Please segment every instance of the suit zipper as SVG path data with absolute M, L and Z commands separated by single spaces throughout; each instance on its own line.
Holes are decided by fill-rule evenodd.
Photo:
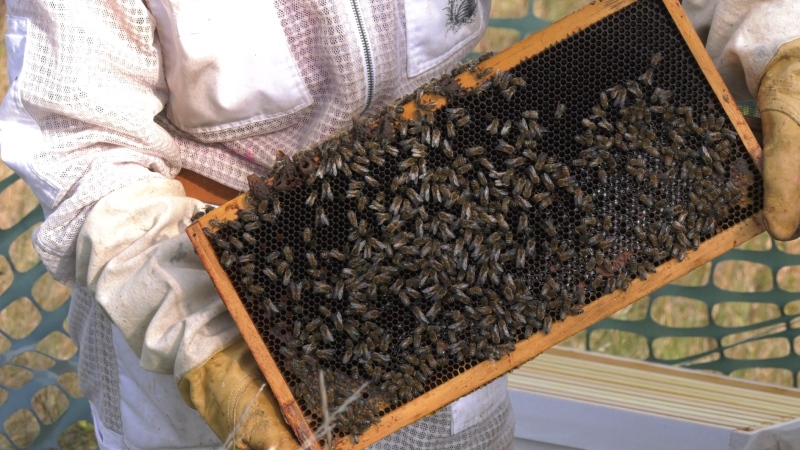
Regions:
M 370 44 L 361 10 L 358 4 L 358 0 L 350 0 L 356 23 L 356 27 L 358 32 L 358 38 L 365 64 L 365 80 L 367 89 L 366 102 L 361 114 L 368 109 L 373 100 L 375 79 L 374 68 L 374 63 L 372 55 L 372 50 Z

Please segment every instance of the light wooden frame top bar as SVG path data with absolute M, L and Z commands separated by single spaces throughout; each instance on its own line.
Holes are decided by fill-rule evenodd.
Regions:
M 549 350 L 509 374 L 508 388 L 530 393 L 534 393 L 691 421 L 745 431 L 751 431 L 782 423 L 800 416 L 800 390 L 663 365 L 556 347 Z

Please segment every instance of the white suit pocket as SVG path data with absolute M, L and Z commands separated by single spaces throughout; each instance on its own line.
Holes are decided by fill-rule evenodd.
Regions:
M 5 41 L 7 53 L 7 70 L 9 82 L 13 82 L 18 77 L 21 72 L 24 60 L 25 48 L 27 37 L 27 33 L 28 19 L 22 17 L 6 16 L 7 26 L 7 33 L 5 37 Z
M 450 56 L 463 49 L 464 46 L 470 44 L 485 31 L 490 7 L 490 0 L 404 0 L 407 32 L 408 76 L 412 78 L 434 67 Z
M 225 2 L 210 0 L 162 0 L 150 6 L 156 19 L 158 35 L 162 48 L 166 80 L 170 89 L 167 116 L 178 128 L 195 135 L 247 128 L 257 122 L 259 133 L 276 131 L 287 126 L 289 121 L 280 119 L 302 110 L 312 104 L 312 99 L 293 56 L 273 2 L 258 0 L 229 0 Z

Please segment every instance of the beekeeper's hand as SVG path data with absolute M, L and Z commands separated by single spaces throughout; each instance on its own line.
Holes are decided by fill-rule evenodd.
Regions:
M 206 206 L 201 202 L 187 197 L 181 184 L 176 180 L 155 177 L 145 179 L 106 195 L 92 207 L 77 239 L 77 281 L 86 286 L 140 360 L 141 367 L 149 371 L 174 375 L 186 403 L 197 410 L 216 435 L 224 442 L 237 426 L 236 443 L 252 449 L 294 449 L 299 448 L 284 422 L 268 387 L 259 393 L 264 381 L 248 349 L 189 240 L 186 229 L 195 213 Z M 166 405 L 165 410 L 178 411 L 175 405 Z M 242 414 L 252 401 L 248 414 Z M 203 432 L 213 439 L 209 430 Z
M 765 193 L 763 218 L 767 230 L 776 240 L 789 240 L 799 237 L 798 227 L 800 223 L 800 40 L 795 40 L 781 46 L 766 68 L 760 85 L 758 99 L 761 114 L 764 143 L 763 175 Z
M 236 448 L 263 450 L 267 449 L 286 450 L 298 449 L 299 445 L 282 417 L 278 404 L 260 372 L 253 357 L 244 341 L 240 338 L 215 355 L 210 360 L 186 373 L 179 381 L 179 389 L 188 405 L 197 410 L 206 422 L 221 440 L 235 443 Z

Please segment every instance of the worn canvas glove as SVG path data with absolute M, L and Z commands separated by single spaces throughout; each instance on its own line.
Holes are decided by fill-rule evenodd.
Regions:
M 228 439 L 235 443 L 237 449 L 267 450 L 265 449 L 288 450 L 299 449 L 299 445 L 282 417 L 278 404 L 268 386 L 262 387 L 266 384 L 253 357 L 242 338 L 240 338 L 215 355 L 210 360 L 186 373 L 179 381 L 179 389 L 188 405 L 196 409 L 219 438 L 224 442 Z
M 798 226 L 800 222 L 800 40 L 795 40 L 781 46 L 766 68 L 759 88 L 758 97 L 764 140 L 763 178 L 765 191 L 763 216 L 766 229 L 776 240 L 789 240 L 799 237 Z

